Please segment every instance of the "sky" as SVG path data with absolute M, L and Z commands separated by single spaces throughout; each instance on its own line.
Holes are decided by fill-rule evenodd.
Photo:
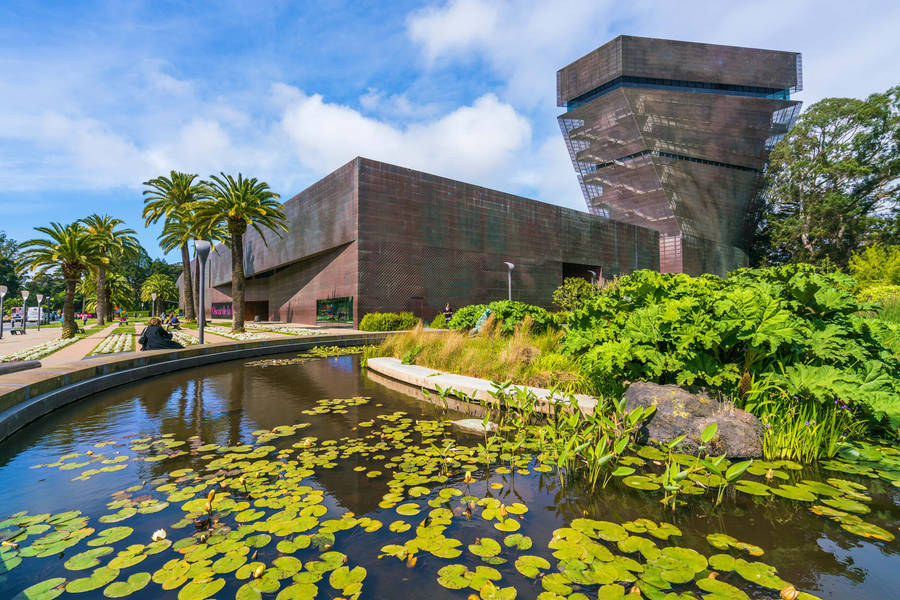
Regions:
M 556 121 L 555 71 L 620 34 L 635 35 L 802 52 L 804 90 L 795 96 L 807 106 L 826 96 L 865 97 L 900 83 L 900 1 L 765 0 L 736 2 L 561 0 L 455 0 L 436 2 L 319 1 L 78 1 L 3 0 L 0 4 L 0 228 L 19 241 L 34 237 L 33 227 L 53 221 L 67 223 L 94 212 L 124 219 L 153 257 L 162 255 L 156 240 L 161 226 L 145 227 L 141 218 L 143 181 L 176 170 L 207 176 L 221 171 L 260 178 L 285 200 L 359 155 L 581 210 L 585 205 Z

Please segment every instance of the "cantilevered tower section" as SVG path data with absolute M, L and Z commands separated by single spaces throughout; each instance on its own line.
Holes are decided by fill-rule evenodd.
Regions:
M 722 274 L 748 264 L 748 249 L 764 184 L 764 171 L 769 151 L 794 123 L 802 103 L 790 100 L 790 94 L 802 90 L 801 55 L 797 53 L 627 36 L 620 36 L 557 72 L 558 105 L 567 109 L 558 119 L 590 212 L 660 231 L 660 267 L 663 272 L 708 273 Z

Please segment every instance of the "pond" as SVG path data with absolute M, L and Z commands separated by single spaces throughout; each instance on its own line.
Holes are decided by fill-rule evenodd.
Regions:
M 900 584 L 898 542 L 862 537 L 809 510 L 812 502 L 732 491 L 717 508 L 712 495 L 696 496 L 674 512 L 659 502 L 659 494 L 626 487 L 618 477 L 593 492 L 576 483 L 561 484 L 559 474 L 534 450 L 497 458 L 488 470 L 478 462 L 480 437 L 456 433 L 442 421 L 456 415 L 368 379 L 356 354 L 294 361 L 236 361 L 162 376 L 107 392 L 65 408 L 22 430 L 0 446 L 0 599 L 61 597 L 294 599 L 331 598 L 521 598 L 616 598 L 636 585 L 647 598 L 777 598 L 783 582 L 821 598 L 891 598 Z M 817 481 L 823 498 L 840 498 L 834 488 L 863 500 L 865 520 L 895 534 L 900 523 L 897 486 L 871 469 L 854 473 L 776 463 L 783 482 Z

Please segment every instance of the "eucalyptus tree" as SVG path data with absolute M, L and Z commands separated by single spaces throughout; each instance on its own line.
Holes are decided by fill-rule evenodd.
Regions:
M 121 228 L 120 225 L 125 224 L 123 220 L 106 215 L 99 215 L 95 213 L 80 221 L 87 229 L 94 245 L 103 257 L 108 259 L 92 265 L 92 272 L 96 277 L 96 289 L 95 293 L 97 320 L 98 325 L 104 325 L 109 312 L 109 307 L 107 301 L 108 295 L 106 290 L 107 280 L 107 264 L 111 264 L 115 269 L 116 263 L 115 257 L 133 257 L 138 255 L 140 246 L 134 230 L 129 228 Z
M 211 200 L 196 205 L 195 212 L 199 225 L 207 231 L 216 231 L 224 228 L 227 232 L 226 243 L 231 249 L 232 273 L 233 331 L 240 332 L 244 330 L 245 303 L 244 298 L 245 287 L 243 238 L 248 226 L 252 226 L 266 244 L 265 231 L 288 231 L 287 219 L 278 200 L 279 195 L 271 191 L 267 183 L 251 178 L 245 178 L 239 173 L 237 178 L 221 173 L 205 182 Z
M 83 223 L 77 221 L 66 226 L 52 221 L 49 227 L 36 227 L 35 230 L 43 234 L 43 238 L 32 239 L 21 244 L 19 261 L 23 266 L 41 274 L 56 270 L 60 271 L 65 281 L 65 294 L 63 306 L 62 333 L 63 338 L 73 337 L 76 333 L 76 326 L 74 312 L 74 299 L 76 287 L 83 274 L 91 265 L 109 261 L 101 252 Z
M 203 203 L 207 198 L 207 188 L 201 181 L 196 181 L 197 175 L 178 172 L 173 170 L 168 177 L 162 176 L 143 182 L 149 188 L 143 191 L 145 205 L 142 213 L 147 226 L 164 219 L 163 237 L 184 224 L 193 222 L 194 207 Z M 183 236 L 178 238 L 181 254 L 184 298 L 185 304 L 185 318 L 193 321 L 196 317 L 196 307 L 192 280 L 190 274 L 190 259 L 188 243 L 190 238 Z M 190 227 L 185 231 L 190 233 Z

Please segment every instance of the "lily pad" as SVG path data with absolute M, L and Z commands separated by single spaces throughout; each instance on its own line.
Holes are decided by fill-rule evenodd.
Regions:
M 53 600 L 62 594 L 65 590 L 63 584 L 67 581 L 63 578 L 53 578 L 35 584 L 25 589 L 13 596 L 12 600 Z
M 538 576 L 541 569 L 550 569 L 550 563 L 542 557 L 530 555 L 522 555 L 515 562 L 515 568 L 523 575 L 527 577 L 533 578 Z
M 119 581 L 109 584 L 103 591 L 104 596 L 111 598 L 120 598 L 128 596 L 144 588 L 149 582 L 151 578 L 150 574 L 146 572 L 133 573 L 126 581 Z
M 469 551 L 473 554 L 480 557 L 490 557 L 499 554 L 501 550 L 500 544 L 491 538 L 481 538 L 475 541 L 476 543 L 468 546 Z

